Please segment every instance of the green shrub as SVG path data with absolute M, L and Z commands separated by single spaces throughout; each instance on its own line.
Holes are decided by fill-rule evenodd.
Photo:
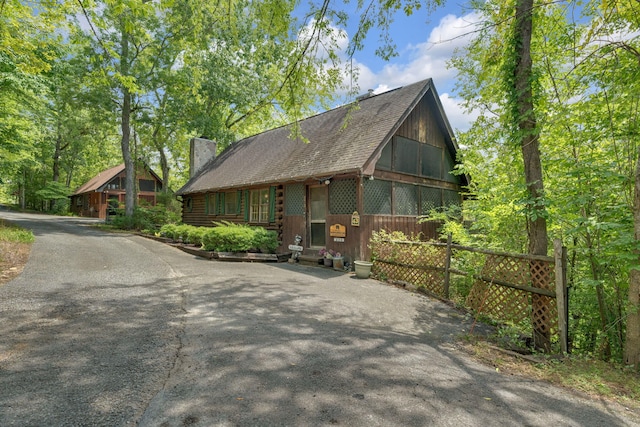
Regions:
M 174 235 L 174 240 L 180 240 L 185 243 L 190 243 L 189 238 L 189 232 L 196 227 L 191 225 L 185 224 L 179 224 L 181 225 L 177 225 Z
M 271 230 L 267 230 L 262 227 L 256 227 L 253 229 L 254 235 L 254 241 L 253 248 L 257 249 L 264 253 L 275 253 L 278 246 L 277 233 Z
M 116 214 L 109 217 L 110 222 L 114 227 L 127 230 L 146 230 L 152 233 L 161 228 L 163 224 L 175 223 L 179 222 L 180 216 L 174 212 L 165 208 L 164 205 L 158 205 L 156 206 L 136 207 L 132 216 L 128 217 L 124 215 L 124 209 L 116 209 Z
M 166 237 L 171 239 L 175 239 L 175 235 L 177 227 L 177 224 L 166 224 L 162 225 L 159 231 L 161 236 Z
M 66 199 L 59 199 L 53 200 L 51 208 L 51 213 L 55 214 L 56 215 L 68 215 L 69 213 L 69 208 L 70 204 L 68 198 L 64 198 Z
M 187 232 L 188 238 L 188 242 L 192 244 L 201 246 L 203 242 L 203 237 L 206 232 L 206 227 L 194 227 L 196 226 L 189 228 Z
M 203 237 L 204 248 L 207 250 L 214 250 L 220 252 L 242 252 L 247 251 L 252 248 L 253 240 L 253 233 L 249 227 L 244 225 L 239 225 L 228 223 L 216 223 L 216 226 L 206 233 Z
M 224 222 L 214 223 L 215 227 L 206 231 L 202 237 L 203 245 L 204 249 L 222 252 L 244 252 L 252 250 L 259 250 L 265 253 L 273 253 L 278 245 L 276 233 L 265 229 L 261 227 L 251 227 L 247 225 L 230 223 L 231 222 Z

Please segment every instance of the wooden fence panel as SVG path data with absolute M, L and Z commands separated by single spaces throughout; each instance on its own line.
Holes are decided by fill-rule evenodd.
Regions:
M 508 322 L 533 331 L 536 344 L 542 343 L 545 350 L 551 350 L 551 341 L 558 342 L 557 336 L 564 337 L 559 328 L 559 314 L 556 302 L 556 282 L 557 273 L 554 269 L 555 258 L 501 253 L 440 243 L 420 242 L 371 241 L 371 249 L 374 260 L 372 271 L 375 277 L 393 282 L 408 283 L 412 284 L 442 298 L 448 298 L 448 278 L 450 274 L 468 275 L 469 273 L 451 268 L 451 247 L 455 247 L 457 253 L 464 251 L 480 253 L 484 254 L 482 266 L 479 272 L 473 273 L 474 283 L 464 301 L 466 307 L 501 322 Z M 566 352 L 566 344 L 561 343 L 562 350 Z

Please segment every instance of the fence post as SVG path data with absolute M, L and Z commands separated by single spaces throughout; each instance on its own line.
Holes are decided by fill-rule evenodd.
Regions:
M 558 316 L 558 322 L 560 339 L 561 351 L 564 353 L 568 353 L 568 305 L 566 277 L 566 261 L 567 255 L 566 248 L 562 246 L 562 241 L 559 239 L 554 239 L 554 246 L 555 270 L 556 293 L 556 297 Z
M 448 301 L 450 294 L 449 290 L 450 284 L 450 269 L 452 253 L 452 247 L 451 249 L 452 241 L 452 235 L 450 232 L 447 237 L 446 255 L 445 264 L 444 287 L 444 296 Z

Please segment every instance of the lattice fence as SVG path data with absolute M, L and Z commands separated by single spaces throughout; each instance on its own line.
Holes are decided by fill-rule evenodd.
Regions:
M 475 282 L 466 300 L 467 307 L 500 321 L 523 325 L 531 325 L 534 329 L 552 335 L 558 332 L 558 314 L 555 298 L 507 286 L 505 285 L 516 285 L 522 287 L 531 287 L 545 290 L 554 291 L 555 287 L 553 272 L 553 264 L 549 261 L 530 259 L 505 255 L 491 254 L 486 256 L 481 275 Z
M 406 282 L 425 289 L 430 292 L 440 296 L 444 295 L 444 288 L 446 253 L 447 248 L 412 242 L 395 242 L 391 244 L 384 242 L 372 242 L 371 247 L 375 260 L 372 271 L 375 276 L 394 282 Z
M 379 279 L 414 285 L 440 297 L 448 298 L 449 286 L 448 278 L 453 274 L 469 276 L 473 283 L 468 292 L 461 301 L 468 308 L 500 322 L 506 322 L 535 331 L 534 335 L 543 336 L 551 342 L 559 336 L 558 309 L 555 292 L 556 288 L 554 266 L 554 258 L 498 253 L 453 245 L 421 242 L 404 242 L 371 240 L 371 247 L 374 260 L 372 273 Z M 464 257 L 464 251 L 479 253 L 480 264 L 473 272 L 457 270 L 448 266 L 457 265 L 455 257 Z M 456 254 L 453 258 L 449 257 L 452 252 Z

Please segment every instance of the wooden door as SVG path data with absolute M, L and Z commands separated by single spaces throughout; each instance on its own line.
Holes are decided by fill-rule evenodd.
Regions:
M 326 221 L 328 198 L 327 186 L 308 186 L 309 196 L 307 199 L 309 204 L 308 209 L 309 214 L 308 229 L 309 237 L 308 241 L 311 248 L 321 248 L 326 246 Z

